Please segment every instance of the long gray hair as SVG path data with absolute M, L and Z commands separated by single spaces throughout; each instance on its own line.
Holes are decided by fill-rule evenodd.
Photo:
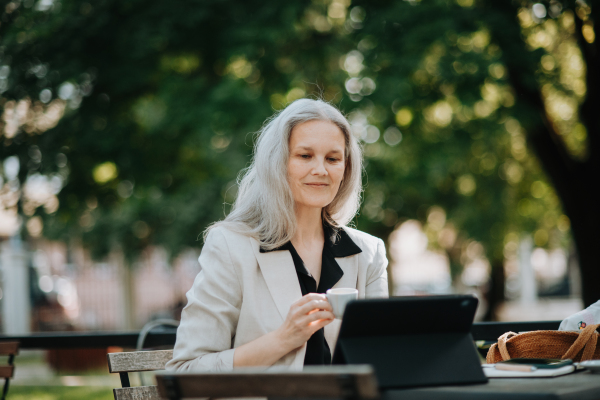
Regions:
M 297 125 L 314 120 L 328 121 L 339 127 L 345 138 L 345 149 L 346 165 L 344 175 L 338 191 L 332 202 L 323 208 L 322 215 L 323 220 L 336 228 L 347 225 L 355 215 L 359 208 L 361 191 L 362 153 L 356 138 L 352 135 L 348 121 L 337 108 L 321 100 L 301 99 L 294 102 L 267 120 L 259 132 L 250 166 L 242 171 L 238 179 L 239 190 L 231 211 L 225 220 L 217 222 L 207 228 L 204 233 L 205 239 L 210 229 L 219 226 L 255 238 L 263 248 L 270 250 L 278 247 L 291 240 L 296 231 L 297 223 L 294 208 L 295 204 L 288 181 L 287 170 L 289 155 L 289 143 L 292 130 Z

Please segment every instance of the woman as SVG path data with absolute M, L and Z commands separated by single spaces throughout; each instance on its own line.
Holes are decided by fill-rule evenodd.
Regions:
M 359 289 L 359 297 L 388 297 L 385 248 L 381 240 L 346 226 L 357 212 L 361 190 L 362 157 L 358 143 L 351 133 L 349 123 L 336 108 L 320 100 L 300 99 L 269 120 L 262 129 L 256 144 L 253 160 L 240 182 L 238 195 L 232 210 L 225 220 L 208 228 L 199 262 L 202 268 L 187 296 L 188 304 L 183 310 L 172 360 L 166 365 L 169 370 L 227 371 L 236 367 L 285 365 L 298 371 L 307 364 L 329 364 L 340 322 L 334 319 L 331 307 L 323 293 L 331 287 L 347 287 Z

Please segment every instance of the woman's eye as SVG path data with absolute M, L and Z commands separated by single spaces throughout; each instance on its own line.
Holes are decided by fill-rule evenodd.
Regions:
M 337 162 L 341 160 L 337 158 L 336 158 L 330 158 L 329 161 L 332 162 Z
M 303 154 L 299 156 L 301 156 L 301 157 L 306 159 L 310 158 L 310 155 L 306 154 Z

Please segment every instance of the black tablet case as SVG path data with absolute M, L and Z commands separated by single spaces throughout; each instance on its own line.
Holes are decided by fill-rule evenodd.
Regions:
M 470 331 L 478 300 L 474 296 L 457 295 L 455 296 L 401 297 L 386 299 L 370 299 L 353 301 L 347 305 L 345 312 L 333 358 L 333 364 L 369 364 L 373 365 L 380 388 L 384 389 L 393 388 L 487 382 Z

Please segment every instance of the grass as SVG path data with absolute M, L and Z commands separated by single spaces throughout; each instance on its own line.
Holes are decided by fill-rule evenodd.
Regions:
M 7 400 L 114 400 L 112 389 L 121 386 L 118 374 L 109 374 L 106 366 L 101 368 L 83 371 L 55 371 L 48 366 L 45 352 L 24 350 L 16 359 L 16 373 L 15 380 L 11 382 L 8 393 Z M 130 374 L 131 383 L 135 386 L 140 385 L 138 374 Z M 151 384 L 153 377 L 149 376 L 147 380 Z M 4 383 L 1 379 L 0 384 Z
M 112 388 L 100 387 L 76 387 L 54 386 L 11 386 L 8 393 L 7 399 L 12 400 L 79 400 L 83 399 L 90 400 L 113 400 Z

